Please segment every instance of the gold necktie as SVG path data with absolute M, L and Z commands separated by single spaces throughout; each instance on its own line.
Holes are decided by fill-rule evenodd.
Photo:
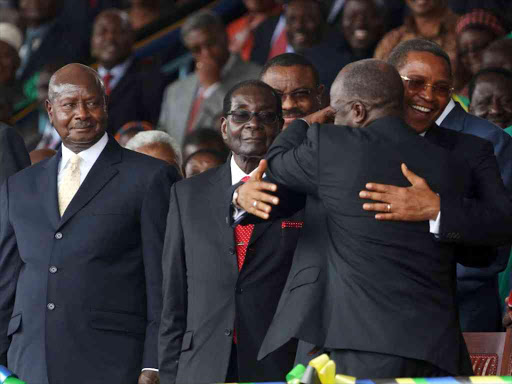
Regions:
M 80 186 L 80 163 L 82 159 L 75 153 L 71 158 L 67 167 L 63 171 L 60 184 L 58 190 L 58 196 L 59 210 L 61 217 L 62 217 L 66 209 L 71 201 L 78 190 Z

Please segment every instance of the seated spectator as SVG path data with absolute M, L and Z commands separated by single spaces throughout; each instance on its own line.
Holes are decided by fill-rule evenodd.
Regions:
M 488 11 L 477 9 L 460 17 L 456 27 L 457 37 L 457 53 L 458 65 L 461 83 L 459 84 L 457 90 L 460 96 L 464 97 L 463 100 L 467 106 L 469 100 L 467 100 L 468 94 L 467 82 L 481 69 L 482 61 L 482 53 L 489 44 L 495 40 L 505 35 L 506 31 L 497 17 L 492 13 Z
M 161 7 L 160 8 L 161 0 L 130 0 L 131 6 L 129 10 L 130 21 L 132 26 L 134 30 L 140 29 L 156 20 L 160 17 Z
M 488 68 L 478 72 L 471 81 L 469 87 L 470 104 L 469 113 L 487 120 L 495 124 L 504 129 L 508 128 L 512 126 L 512 72 L 501 68 Z
M 224 155 L 224 160 L 228 158 L 229 151 L 225 144 L 220 132 L 207 128 L 201 128 L 187 135 L 184 139 L 182 149 L 183 158 L 186 159 L 196 152 L 203 149 L 212 150 L 216 151 Z
M 343 66 L 352 62 L 363 59 L 373 57 L 375 48 L 381 37 L 384 32 L 387 18 L 387 14 L 386 9 L 375 0 L 347 0 L 345 3 L 341 23 L 343 36 L 342 45 L 340 49 L 343 54 L 344 58 Z
M 159 123 L 159 129 L 166 131 L 181 144 L 185 135 L 193 131 L 200 126 L 213 126 L 215 118 L 222 110 L 222 104 L 224 96 L 231 87 L 241 81 L 258 77 L 260 69 L 257 65 L 244 61 L 236 54 L 230 54 L 228 47 L 228 41 L 225 28 L 220 18 L 211 11 L 201 11 L 189 17 L 181 28 L 181 33 L 184 44 L 191 53 L 195 60 L 195 72 L 184 79 L 179 80 L 167 87 L 162 105 Z
M 10 124 L 13 109 L 12 104 L 12 102 L 5 87 L 4 86 L 0 86 L 0 123 Z
M 10 98 L 14 108 L 16 109 L 15 104 L 22 102 L 23 98 L 23 93 L 19 82 L 16 81 L 16 72 L 20 65 L 20 58 L 18 52 L 22 44 L 23 36 L 20 30 L 15 25 L 7 23 L 0 23 L 0 86 L 4 87 L 1 92 L 5 92 Z
M 33 1 L 23 0 L 19 2 L 21 21 L 26 27 L 25 38 L 20 51 L 21 65 L 17 75 L 19 80 L 24 82 L 48 63 L 54 61 L 58 58 L 66 62 L 85 62 L 89 55 L 89 33 L 84 33 L 82 26 L 74 23 L 67 17 L 60 17 L 65 2 L 57 0 Z
M 324 3 L 319 0 L 290 0 L 285 8 L 284 17 L 270 19 L 259 26 L 255 31 L 255 45 L 250 59 L 264 66 L 267 60 L 284 53 L 299 53 L 312 62 L 314 66 L 318 68 L 320 75 L 320 80 L 328 89 L 343 66 L 343 56 L 340 51 L 339 32 L 330 28 L 326 21 L 326 9 Z
M 36 149 L 32 151 L 29 153 L 31 164 L 32 165 L 49 158 L 53 156 L 57 153 L 56 151 L 52 149 L 45 148 L 43 149 Z
M 240 54 L 241 58 L 247 61 L 249 60 L 254 44 L 254 38 L 253 31 L 264 21 L 270 17 L 279 15 L 283 7 L 274 0 L 242 0 L 248 12 L 243 16 L 230 23 L 227 27 L 227 32 L 229 40 L 229 48 L 231 52 Z
M 186 159 L 183 168 L 184 177 L 189 178 L 204 172 L 209 169 L 219 166 L 225 163 L 226 159 L 223 153 L 213 150 L 206 149 L 202 149 L 195 152 Z
M 501 68 L 506 69 L 512 71 L 512 38 L 505 38 L 503 39 L 497 40 L 490 44 L 484 52 L 482 56 L 482 68 Z
M 129 17 L 126 12 L 115 9 L 108 9 L 99 14 L 94 23 L 91 41 L 91 55 L 98 60 L 98 72 L 102 78 L 105 86 L 106 92 L 109 97 L 108 104 L 108 132 L 114 134 L 126 123 L 132 121 L 147 121 L 155 125 L 159 116 L 164 84 L 163 77 L 157 68 L 149 67 L 132 55 L 132 47 L 134 43 L 134 32 L 131 26 Z
M 162 160 L 175 167 L 181 172 L 182 159 L 182 155 L 179 147 L 175 140 L 166 133 L 158 131 L 147 131 L 138 133 L 126 144 L 125 148 Z
M 412 0 L 405 0 L 406 4 L 410 11 L 410 15 L 406 17 L 403 25 L 387 33 L 382 39 L 377 46 L 374 57 L 379 59 L 386 60 L 393 48 L 403 41 L 412 39 L 421 38 L 433 41 L 440 45 L 449 56 L 452 63 L 452 71 L 458 79 L 458 71 L 455 65 L 456 61 L 456 33 L 455 28 L 457 23 L 458 17 L 455 13 L 448 8 L 445 0 L 426 0 L 422 1 Z
M 150 123 L 145 121 L 133 121 L 125 124 L 118 131 L 114 136 L 116 140 L 121 146 L 125 147 L 128 142 L 138 133 L 140 132 L 154 130 L 154 126 Z

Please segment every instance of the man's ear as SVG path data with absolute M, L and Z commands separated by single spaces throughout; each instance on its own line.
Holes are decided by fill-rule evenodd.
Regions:
M 228 141 L 227 140 L 227 120 L 225 117 L 221 117 L 221 132 L 224 142 Z
M 363 125 L 367 118 L 368 112 L 365 106 L 365 105 L 358 101 L 357 101 L 352 104 L 352 110 L 354 118 L 354 122 L 358 124 L 359 125 Z
M 46 111 L 47 111 L 50 123 L 53 125 L 53 108 L 51 102 L 47 99 L 45 102 Z

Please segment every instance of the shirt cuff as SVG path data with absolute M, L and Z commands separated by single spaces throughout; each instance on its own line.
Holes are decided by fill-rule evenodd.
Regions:
M 157 372 L 160 370 L 153 368 L 143 368 L 142 371 L 153 371 Z
M 203 94 L 203 98 L 205 99 L 209 97 L 219 88 L 220 84 L 220 81 L 209 86 L 208 88 L 204 90 Z
M 441 218 L 441 213 L 439 210 L 436 220 L 429 220 L 429 224 L 430 232 L 431 233 L 435 235 L 439 235 L 440 230 Z
M 242 215 L 246 213 L 247 212 L 243 209 L 240 209 L 233 205 L 233 213 L 232 218 L 233 216 L 233 221 L 235 221 L 236 222 Z

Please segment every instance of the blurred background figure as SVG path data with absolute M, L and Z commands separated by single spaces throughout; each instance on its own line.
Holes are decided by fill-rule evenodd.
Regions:
M 13 111 L 11 99 L 9 98 L 8 93 L 6 88 L 2 86 L 0 86 L 0 123 L 9 124 L 12 114 L 12 109 Z
M 155 129 L 151 123 L 144 121 L 132 121 L 123 125 L 117 132 L 114 136 L 116 140 L 121 146 L 125 147 L 126 145 L 137 133 L 145 131 L 150 131 Z
M 405 19 L 403 25 L 388 32 L 382 39 L 377 46 L 374 57 L 379 59 L 386 60 L 393 48 L 403 41 L 412 39 L 421 38 L 433 41 L 440 45 L 449 56 L 452 64 L 452 70 L 455 74 L 456 84 L 458 71 L 456 67 L 456 32 L 455 28 L 457 23 L 458 17 L 447 5 L 446 0 L 404 0 L 410 13 Z
M 164 132 L 158 131 L 147 131 L 138 133 L 126 144 L 125 148 L 162 160 L 175 167 L 181 174 L 182 156 L 181 151 L 175 139 L 174 139 Z
M 212 150 L 223 154 L 224 161 L 228 158 L 229 151 L 223 140 L 222 135 L 218 132 L 208 128 L 201 128 L 187 135 L 184 139 L 182 146 L 182 153 L 185 160 L 189 158 L 194 153 L 200 150 Z
M 470 104 L 469 113 L 487 120 L 497 125 L 503 129 L 512 128 L 512 72 L 508 70 L 500 68 L 488 68 L 480 71 L 474 76 L 469 85 Z
M 147 65 L 133 56 L 132 51 L 135 36 L 127 12 L 115 9 L 108 9 L 99 14 L 94 23 L 91 42 L 91 55 L 98 60 L 98 72 L 103 80 L 108 97 L 108 126 L 107 131 L 112 134 L 116 133 L 119 128 L 129 121 L 147 121 L 156 125 L 160 111 L 163 89 L 165 85 L 159 69 Z
M 206 149 L 200 149 L 189 156 L 186 160 L 183 166 L 183 172 L 186 179 L 204 172 L 209 169 L 217 167 L 225 163 L 226 159 L 223 153 L 214 150 Z
M 45 149 L 36 149 L 32 151 L 29 153 L 31 164 L 32 165 L 49 158 L 53 156 L 57 153 L 55 150 L 47 148 L 43 148 Z
M 477 9 L 460 17 L 456 27 L 457 39 L 457 56 L 460 82 L 456 90 L 462 98 L 466 108 L 469 102 L 468 98 L 468 81 L 482 68 L 482 54 L 486 47 L 495 40 L 504 36 L 506 32 L 505 28 L 500 21 L 492 12 L 479 9 Z
M 23 92 L 19 82 L 16 81 L 16 74 L 21 62 L 18 52 L 23 42 L 23 35 L 19 28 L 12 24 L 6 23 L 0 23 L 0 85 L 2 88 L 2 93 L 6 93 L 6 97 L 9 97 L 14 109 L 16 104 L 23 100 Z
M 244 80 L 257 78 L 261 68 L 253 63 L 245 62 L 236 54 L 230 53 L 228 47 L 228 40 L 225 27 L 219 16 L 210 11 L 200 11 L 187 19 L 181 29 L 182 41 L 195 60 L 195 73 L 170 85 L 166 89 L 159 122 L 159 129 L 166 131 L 181 144 L 185 135 L 193 131 L 200 126 L 213 126 L 217 115 L 222 111 L 222 104 L 224 96 L 231 87 Z
M 501 68 L 509 70 L 512 70 L 512 39 L 508 37 L 498 40 L 497 40 L 490 44 L 484 52 L 482 56 L 482 68 Z
M 274 0 L 242 0 L 247 9 L 247 13 L 243 16 L 230 23 L 227 27 L 227 32 L 229 40 L 229 48 L 232 53 L 237 53 L 246 61 L 250 60 L 251 53 L 254 46 L 254 31 L 259 25 L 270 17 L 280 15 L 283 6 Z
M 131 6 L 129 10 L 129 15 L 131 24 L 134 30 L 138 30 L 151 23 L 155 21 L 159 18 L 161 9 L 161 0 L 130 0 Z

